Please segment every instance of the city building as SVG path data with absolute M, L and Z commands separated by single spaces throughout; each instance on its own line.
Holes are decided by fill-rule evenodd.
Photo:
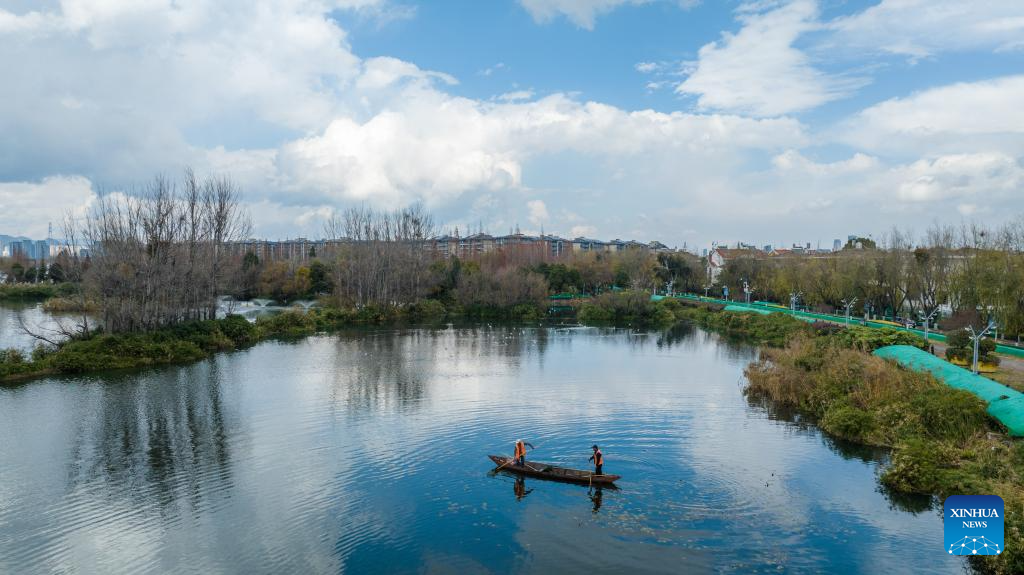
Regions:
M 729 262 L 741 258 L 754 258 L 761 259 L 767 255 L 757 249 L 743 248 L 732 249 L 723 247 L 715 247 L 708 256 L 707 267 L 707 274 L 709 279 L 712 283 L 716 282 L 718 278 Z

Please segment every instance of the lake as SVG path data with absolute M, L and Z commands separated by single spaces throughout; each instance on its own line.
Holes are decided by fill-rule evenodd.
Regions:
M 268 342 L 191 365 L 88 377 L 44 379 L 0 390 L 0 573 L 302 573 L 715 572 L 963 572 L 963 561 L 943 555 L 941 514 L 926 500 L 896 500 L 881 492 L 876 478 L 885 453 L 836 444 L 810 424 L 745 399 L 743 368 L 756 356 L 754 350 L 685 324 L 664 332 L 560 326 L 361 330 L 291 342 Z M 605 472 L 623 475 L 616 491 L 493 474 L 488 454 L 510 454 L 516 437 L 533 443 L 530 459 L 586 469 L 592 443 L 600 444 L 606 457 Z

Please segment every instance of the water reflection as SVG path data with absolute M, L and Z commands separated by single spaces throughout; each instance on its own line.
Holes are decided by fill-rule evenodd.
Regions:
M 464 326 L 397 330 L 366 329 L 290 342 L 268 342 L 193 365 L 90 378 L 54 378 L 0 391 L 0 573 L 70 571 L 117 573 L 214 572 L 418 572 L 429 569 L 502 572 L 597 571 L 624 572 L 732 571 L 871 572 L 882 562 L 893 572 L 959 570 L 959 565 L 929 551 L 941 537 L 941 520 L 878 492 L 876 473 L 883 459 L 824 438 L 810 422 L 744 398 L 742 370 L 755 352 L 688 325 L 662 332 L 557 326 L 529 328 L 496 325 L 472 329 Z M 531 438 L 536 459 L 574 468 L 586 468 L 590 444 L 601 444 L 610 470 L 622 475 L 620 491 L 488 473 L 487 455 L 519 438 Z
M 61 331 L 74 331 L 75 326 L 82 321 L 78 314 L 62 313 L 49 313 L 44 310 L 42 302 L 29 300 L 0 300 L 0 349 L 14 348 L 27 353 L 42 342 L 25 331 L 26 329 L 56 342 L 64 339 Z
M 589 495 L 591 500 L 593 503 L 592 513 L 597 514 L 601 507 L 603 499 L 603 486 L 597 486 L 592 488 L 591 489 Z
M 525 477 L 520 475 L 515 477 L 514 484 L 514 493 L 517 501 L 521 501 L 523 499 L 533 491 L 533 489 L 527 489 L 526 484 Z

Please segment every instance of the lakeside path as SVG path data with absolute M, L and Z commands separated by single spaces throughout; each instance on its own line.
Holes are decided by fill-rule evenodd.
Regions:
M 996 355 L 1000 358 L 1000 365 L 995 372 L 982 374 L 986 377 L 1020 391 L 1024 392 L 1024 356 L 1014 354 L 1019 350 L 1014 346 L 1005 344 L 998 344 Z M 821 321 L 838 325 L 846 325 L 845 318 L 829 314 L 805 312 L 798 312 L 775 306 L 748 304 L 698 296 L 680 296 L 685 299 L 710 302 L 720 304 L 747 307 L 754 311 L 782 312 L 806 320 Z M 929 333 L 928 341 L 934 349 L 935 355 L 944 359 L 947 347 L 946 343 L 938 337 L 943 334 Z M 876 328 L 881 326 L 870 321 L 866 324 L 858 319 L 855 324 Z M 924 331 L 911 329 L 910 332 L 925 336 Z

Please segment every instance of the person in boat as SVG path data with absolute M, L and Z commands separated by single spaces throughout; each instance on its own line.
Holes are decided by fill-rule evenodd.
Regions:
M 603 475 L 602 468 L 603 470 L 603 455 L 598 446 L 595 443 L 592 447 L 593 451 L 593 455 L 587 461 L 593 461 L 595 465 L 595 470 L 594 475 Z
M 520 439 L 515 441 L 514 462 L 516 466 L 524 466 L 526 461 L 526 445 L 533 449 L 533 445 Z

